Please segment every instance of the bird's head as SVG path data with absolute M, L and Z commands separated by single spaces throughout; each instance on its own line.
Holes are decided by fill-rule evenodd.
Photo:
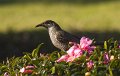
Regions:
M 47 20 L 37 25 L 36 26 L 36 27 L 40 27 L 41 26 L 47 28 L 53 27 L 60 28 L 58 24 L 55 22 L 51 20 Z

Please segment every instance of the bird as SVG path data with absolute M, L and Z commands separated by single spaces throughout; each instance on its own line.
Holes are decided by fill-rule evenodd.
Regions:
M 67 32 L 62 29 L 55 21 L 51 20 L 47 20 L 35 26 L 38 27 L 43 27 L 47 29 L 49 34 L 50 39 L 53 45 L 57 48 L 61 50 L 66 51 L 70 48 L 69 43 L 71 42 L 75 43 L 79 43 L 80 41 L 79 37 L 78 37 Z

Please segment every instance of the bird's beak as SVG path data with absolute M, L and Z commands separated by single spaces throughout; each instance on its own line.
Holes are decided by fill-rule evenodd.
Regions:
M 39 24 L 34 27 L 37 27 L 44 26 L 42 25 L 44 24 Z

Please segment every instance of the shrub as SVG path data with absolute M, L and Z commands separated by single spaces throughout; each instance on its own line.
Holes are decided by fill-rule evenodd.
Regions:
M 85 44 L 87 45 L 81 46 L 83 45 L 81 41 L 79 45 L 78 44 L 74 44 L 67 52 L 63 51 L 57 52 L 59 51 L 54 51 L 53 53 L 49 54 L 39 54 L 39 51 L 42 44 L 38 45 L 39 46 L 35 49 L 34 49 L 32 53 L 25 53 L 24 56 L 20 57 L 13 57 L 7 60 L 0 64 L 0 75 L 5 76 L 29 76 L 27 75 L 34 76 L 102 76 L 100 75 L 107 76 L 118 76 L 120 73 L 120 47 L 118 43 L 118 41 L 114 41 L 111 39 L 107 41 L 104 41 L 104 45 L 103 46 L 99 46 L 99 45 L 93 47 L 91 44 L 94 41 L 87 38 L 86 37 L 86 41 L 89 42 Z M 69 58 L 74 56 L 75 58 L 70 61 L 67 61 L 67 59 L 60 60 L 61 58 L 61 57 L 65 56 L 68 55 L 69 57 Z M 74 51 L 70 49 L 74 47 L 78 47 L 74 49 Z M 78 50 L 76 53 L 75 50 Z M 82 49 L 82 53 L 80 53 L 81 51 Z

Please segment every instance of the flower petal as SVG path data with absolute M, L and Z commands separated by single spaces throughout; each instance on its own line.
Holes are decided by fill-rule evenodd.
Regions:
M 70 56 L 74 56 L 74 50 L 79 47 L 77 45 L 73 45 L 67 52 L 68 55 Z
M 69 55 L 63 55 L 63 56 L 56 61 L 56 62 L 67 61 L 67 60 L 69 57 Z
M 79 57 L 83 54 L 83 50 L 82 50 L 78 48 L 74 50 L 74 55 L 77 59 Z
M 70 56 L 69 58 L 68 56 L 67 62 L 71 62 L 74 61 L 75 57 L 74 56 Z
M 80 41 L 80 46 L 83 50 L 84 49 L 91 45 L 93 41 L 91 39 L 84 37 L 82 37 Z
M 20 68 L 20 72 L 23 73 L 24 73 L 25 69 L 24 66 L 21 70 Z
M 87 66 L 90 70 L 92 68 L 94 64 L 92 60 L 91 59 L 88 63 L 87 61 Z

